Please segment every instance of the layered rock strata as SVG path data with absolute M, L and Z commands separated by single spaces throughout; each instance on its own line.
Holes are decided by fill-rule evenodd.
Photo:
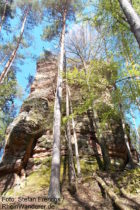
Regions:
M 13 186 L 21 185 L 22 181 L 26 176 L 27 179 L 34 172 L 38 170 L 40 171 L 40 167 L 45 164 L 46 170 L 45 168 L 45 173 L 51 169 L 47 166 L 48 162 L 45 157 L 51 156 L 53 136 L 52 137 L 53 117 L 53 105 L 55 94 L 57 71 L 57 60 L 52 56 L 44 60 L 37 62 L 37 72 L 33 83 L 31 87 L 31 92 L 29 96 L 22 106 L 20 112 L 18 116 L 11 124 L 8 128 L 6 134 L 6 141 L 4 153 L 2 160 L 0 164 L 0 191 L 1 193 L 9 189 Z M 78 141 L 79 147 L 79 151 L 81 156 L 86 155 L 94 155 L 96 151 L 94 149 L 96 145 L 97 149 L 99 155 L 101 155 L 101 151 L 97 137 L 95 134 L 98 131 L 94 131 L 90 125 L 90 121 L 89 117 L 85 114 L 76 118 L 76 130 Z M 107 128 L 106 133 L 103 134 L 108 143 L 109 152 L 111 157 L 115 159 L 119 157 L 126 162 L 127 158 L 127 151 L 124 143 L 122 127 L 120 123 L 114 123 L 112 128 Z M 75 96 L 74 100 L 78 103 L 78 90 L 75 89 L 74 92 Z M 63 142 L 61 150 L 62 156 L 67 151 Z M 44 177 L 44 171 L 43 174 Z
M 46 60 L 37 63 L 37 73 L 34 81 L 31 87 L 31 92 L 29 96 L 22 106 L 19 114 L 9 126 L 6 132 L 6 140 L 3 158 L 0 164 L 0 191 L 2 192 L 11 188 L 17 182 L 15 178 L 16 176 L 22 177 L 26 176 L 26 169 L 32 171 L 33 167 L 32 160 L 35 157 L 45 157 L 50 151 L 52 147 L 52 135 L 51 128 L 52 124 L 53 114 L 52 110 L 50 109 L 50 105 L 54 98 L 56 80 L 57 72 L 57 60 L 51 57 Z

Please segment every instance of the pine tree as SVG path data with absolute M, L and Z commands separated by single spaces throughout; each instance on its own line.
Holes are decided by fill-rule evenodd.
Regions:
M 16 108 L 14 104 L 14 99 L 18 97 L 17 90 L 17 83 L 15 73 L 16 72 L 12 71 L 8 73 L 7 77 L 4 82 L 0 87 L 0 148 L 3 148 L 5 143 L 5 132 L 7 127 L 11 122 L 15 116 L 16 112 Z
M 1 0 L 0 3 L 0 17 L 1 15 L 0 24 L 0 32 L 1 32 L 3 25 L 6 24 L 7 20 L 10 16 L 11 19 L 13 16 L 11 6 L 13 1 L 11 0 Z
M 55 99 L 54 110 L 54 115 L 53 136 L 53 150 L 52 159 L 51 172 L 50 185 L 48 195 L 49 198 L 60 198 L 60 147 L 61 115 L 61 111 L 62 89 L 63 78 L 64 68 L 64 56 L 65 50 L 64 52 L 64 47 L 66 28 L 66 21 L 74 19 L 74 13 L 78 7 L 78 3 L 80 3 L 80 1 L 65 0 L 61 1 L 60 0 L 56 1 L 43 1 L 47 9 L 46 11 L 50 16 L 50 20 L 52 20 L 52 24 L 47 27 L 46 28 L 44 32 L 44 38 L 51 40 L 58 35 L 60 36 L 60 50 L 59 59 L 58 72 L 57 83 Z
M 26 9 L 24 17 L 22 24 L 20 33 L 19 37 L 17 41 L 17 44 L 11 55 L 4 68 L 0 76 L 0 84 L 2 84 L 10 69 L 10 68 L 12 65 L 15 59 L 17 52 L 18 49 L 21 43 L 21 39 L 22 41 L 24 31 L 25 25 L 29 11 L 30 11 L 30 8 L 29 5 Z
M 20 0 L 16 1 L 17 0 L 13 1 L 13 8 L 15 8 L 15 13 L 17 7 L 20 11 L 21 15 L 21 25 L 19 35 L 18 37 L 15 37 L 15 35 L 13 35 L 13 41 L 16 42 L 14 47 L 12 44 L 13 43 L 6 43 L 4 46 L 4 50 L 6 51 L 3 56 L 1 62 L 2 63 L 6 61 L 6 63 L 1 73 L 0 78 L 0 84 L 3 82 L 6 76 L 14 62 L 16 57 L 18 57 L 17 51 L 18 52 L 20 47 L 28 47 L 30 43 L 28 45 L 29 40 L 27 34 L 28 36 L 28 30 L 30 34 L 30 30 L 40 21 L 40 14 L 39 16 L 40 10 L 40 4 L 38 1 L 38 0 L 31 1 L 29 2 L 25 0 L 21 1 Z
M 4 5 L 3 12 L 0 23 L 0 31 L 1 33 L 2 26 L 5 18 L 7 6 L 8 5 L 8 1 L 6 0 L 5 4 Z

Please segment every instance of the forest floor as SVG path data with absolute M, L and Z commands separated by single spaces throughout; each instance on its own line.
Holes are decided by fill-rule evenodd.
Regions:
M 114 182 L 112 178 L 111 179 L 109 175 L 107 179 L 106 173 L 103 173 L 99 176 L 106 182 L 110 189 L 112 191 L 116 194 L 122 206 L 122 208 L 118 207 L 113 200 L 112 201 L 106 192 L 105 192 L 101 186 L 94 177 L 87 177 L 77 184 L 77 192 L 72 194 L 69 190 L 68 186 L 64 184 L 62 190 L 62 199 L 59 205 L 57 203 L 56 205 L 52 203 L 47 203 L 46 209 L 71 210 L 116 210 L 120 209 L 125 210 L 139 210 L 140 208 L 140 193 L 136 193 L 132 194 L 125 192 L 127 191 L 122 192 L 125 194 L 120 193 L 120 189 L 115 183 L 112 187 L 113 182 Z M 40 196 L 46 194 L 47 197 L 47 193 L 46 191 L 42 191 L 41 193 L 40 191 Z
M 6 196 L 14 197 L 18 198 L 15 204 L 19 204 L 18 199 L 19 195 L 22 198 L 30 196 L 30 198 L 34 197 L 35 201 L 20 202 L 20 204 L 26 205 L 26 207 L 21 209 L 28 209 L 27 205 L 44 205 L 45 209 L 66 210 L 112 210 L 116 209 L 127 210 L 140 210 L 140 166 L 133 170 L 127 169 L 120 171 L 112 170 L 109 172 L 103 172 L 98 169 L 96 161 L 93 159 L 88 159 L 84 158 L 81 162 L 82 177 L 77 181 L 76 186 L 77 192 L 70 190 L 68 184 L 67 171 L 64 166 L 62 169 L 61 183 L 62 194 L 62 198 L 59 204 L 55 204 L 48 201 L 38 202 L 38 197 L 43 198 L 47 198 L 48 192 L 49 183 L 49 179 L 50 175 L 46 176 L 50 167 L 50 161 L 44 161 L 39 171 L 34 172 L 26 179 L 25 183 L 22 183 L 22 187 L 19 191 L 12 189 L 9 192 Z M 44 165 L 48 167 L 49 168 L 44 168 Z M 16 208 L 12 208 L 13 210 L 18 209 Z
M 80 182 L 77 186 L 77 193 L 73 194 L 71 193 L 67 190 L 66 189 L 62 192 L 64 200 L 62 204 L 63 208 L 60 207 L 60 209 L 70 210 L 74 209 L 75 210 L 85 209 L 87 210 L 91 209 L 96 210 L 113 210 L 112 203 L 109 198 L 104 198 L 102 194 L 101 190 L 96 180 L 92 179 L 87 179 L 81 183 Z
M 71 193 L 68 186 L 67 181 L 63 183 L 62 188 L 62 202 L 58 205 L 53 205 L 53 209 L 66 210 L 103 210 L 112 210 L 116 209 L 116 210 L 120 209 L 125 210 L 140 210 L 140 168 L 135 168 L 137 169 L 131 170 L 127 169 L 123 171 L 110 171 L 110 173 L 104 172 L 97 170 L 93 173 L 88 174 L 84 173 L 83 177 L 78 182 L 76 187 L 78 192 L 74 193 Z M 97 181 L 101 179 L 101 184 Z M 110 197 L 110 193 L 111 195 L 113 197 Z M 106 188 L 103 187 L 106 186 Z M 109 193 L 108 191 L 109 188 Z M 47 197 L 47 192 L 46 195 Z
M 24 202 L 20 202 L 20 205 L 26 205 L 26 206 L 35 204 L 36 205 L 40 205 L 45 206 L 45 209 L 64 210 L 91 210 L 89 209 L 96 210 L 111 210 L 115 209 L 113 208 L 111 200 L 108 198 L 103 198 L 102 193 L 97 181 L 90 177 L 91 178 L 86 178 L 86 179 L 77 184 L 77 191 L 75 194 L 71 193 L 70 192 L 67 184 L 64 184 L 62 190 L 62 198 L 59 204 L 56 204 L 52 202 L 47 201 L 38 203 L 33 201 Z M 32 194 L 28 193 L 29 198 L 30 197 L 36 197 L 36 201 L 39 197 L 42 198 L 47 198 L 48 190 L 44 188 L 37 193 Z M 18 208 L 14 207 L 16 208 L 6 208 L 8 210 L 12 209 L 16 210 Z M 22 207 L 23 210 L 27 210 L 29 208 L 25 207 L 26 208 Z M 15 202 L 15 206 L 19 204 L 18 202 Z M 24 197 L 22 194 L 21 198 Z M 42 208 L 38 209 L 41 210 Z M 5 208 L 1 208 L 4 209 L 6 209 Z

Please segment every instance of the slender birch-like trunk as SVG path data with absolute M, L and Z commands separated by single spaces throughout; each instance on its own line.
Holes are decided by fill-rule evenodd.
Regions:
M 81 175 L 80 160 L 79 159 L 78 144 L 76 132 L 75 127 L 75 122 L 73 117 L 72 116 L 72 121 L 73 135 L 74 139 L 75 151 L 76 162 L 77 168 L 77 174 L 79 178 Z M 70 99 L 70 111 L 72 115 L 73 113 L 73 109 L 72 104 Z M 69 99 L 71 95 L 69 87 L 68 88 L 68 91 Z
M 126 127 L 125 122 L 123 116 L 122 117 L 121 121 L 122 119 L 122 125 L 124 134 L 124 138 L 127 150 L 128 157 L 129 163 L 132 169 L 136 167 L 134 167 L 134 162 L 133 161 L 130 147 L 127 134 L 126 131 Z M 122 111 L 121 112 L 122 114 Z
M 94 109 L 94 104 L 93 106 L 93 110 L 94 122 L 94 126 L 96 129 L 97 132 L 98 130 L 99 136 L 98 140 L 101 148 L 104 164 L 104 166 L 105 170 L 109 170 L 110 168 L 110 159 L 108 150 L 104 137 L 100 128 L 100 124 L 97 112 L 96 113 L 96 109 Z
M 92 142 L 94 154 L 98 164 L 100 170 L 104 169 L 103 168 L 103 164 L 99 154 L 98 151 L 95 139 L 97 140 L 95 133 L 95 129 L 93 125 L 93 116 L 90 115 L 94 113 L 93 112 L 92 110 L 88 110 L 87 113 L 89 119 L 91 131 L 92 138 Z
M 57 84 L 56 91 L 54 109 L 54 116 L 53 135 L 53 151 L 52 156 L 51 173 L 49 190 L 48 194 L 48 198 L 52 198 L 59 199 L 60 197 L 60 139 L 61 121 L 61 108 L 62 90 L 63 75 L 64 67 L 64 46 L 65 36 L 66 20 L 67 10 L 65 10 L 63 14 L 63 23 L 61 35 L 60 50 L 60 60 L 58 70 Z
M 135 168 L 132 156 L 130 147 L 128 137 L 126 130 L 126 126 L 125 121 L 123 110 L 121 102 L 119 102 L 119 106 L 121 117 L 122 126 L 124 134 L 124 139 L 127 151 L 128 159 L 130 165 L 133 170 L 134 166 Z M 117 86 L 116 85 L 114 86 L 115 90 L 117 90 Z
M 68 150 L 69 164 L 68 162 L 69 166 L 69 184 L 72 185 L 73 185 L 74 182 L 76 178 L 75 169 L 74 167 L 73 154 L 71 140 L 71 131 L 70 126 L 70 122 L 68 119 L 67 124 L 67 130 L 66 128 L 67 132 L 67 136 L 68 146 Z M 69 98 L 68 89 L 67 80 L 66 82 L 66 115 L 68 118 L 70 114 L 69 105 Z
M 8 0 L 6 0 L 4 7 L 4 9 L 2 17 L 0 23 L 0 33 L 1 31 L 5 17 L 7 7 L 8 3 Z
M 134 9 L 129 1 L 130 0 L 119 0 L 119 2 L 124 14 L 125 15 L 130 26 L 131 30 L 133 33 L 139 45 L 140 48 L 140 18 L 139 16 Z
M 1 85 L 4 81 L 4 80 L 6 77 L 15 59 L 17 52 L 18 49 L 20 45 L 23 35 L 26 22 L 28 14 L 30 10 L 30 7 L 28 7 L 25 13 L 24 19 L 23 20 L 21 29 L 19 38 L 18 39 L 16 47 L 13 51 L 10 57 L 5 66 L 5 67 L 2 72 L 0 76 L 0 83 Z
M 135 128 L 136 136 L 137 136 L 139 149 L 140 149 L 140 136 L 136 125 L 136 121 L 132 110 L 131 108 L 130 111 L 132 118 Z
M 104 162 L 105 170 L 109 170 L 110 166 L 110 159 L 108 149 L 106 145 L 105 139 L 104 138 L 101 132 L 100 131 L 99 138 L 99 142 L 101 149 L 103 157 Z M 93 105 L 93 116 L 95 117 L 94 121 L 95 120 L 94 124 L 97 131 L 101 130 L 100 129 L 100 124 L 99 122 L 97 113 Z M 86 64 L 84 60 L 82 60 L 84 67 L 86 76 L 86 80 L 88 88 L 89 92 L 90 90 L 89 77 L 88 73 L 88 69 Z M 98 159 L 99 167 L 103 166 L 102 165 L 101 161 L 99 160 L 99 156 Z M 95 147 L 94 148 L 95 150 Z

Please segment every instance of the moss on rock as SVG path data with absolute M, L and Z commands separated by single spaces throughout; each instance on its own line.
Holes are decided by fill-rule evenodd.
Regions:
M 89 176 L 93 175 L 93 171 L 94 172 L 99 169 L 98 168 L 97 162 L 94 156 L 93 158 L 92 156 L 88 158 L 84 158 L 84 156 L 80 161 L 81 168 L 81 172 L 83 176 Z
M 27 196 L 33 194 L 31 193 L 36 193 L 42 191 L 46 191 L 46 194 L 49 187 L 50 176 L 51 172 L 51 157 L 47 157 L 42 159 L 35 158 L 34 161 L 35 165 L 37 165 L 39 166 L 36 170 L 29 174 L 29 176 L 25 178 L 25 179 L 21 181 L 20 186 L 15 186 L 6 192 L 5 193 L 6 196 L 20 196 L 18 195 Z M 98 168 L 96 161 L 94 157 L 89 158 L 91 159 L 84 158 L 80 160 L 81 166 L 81 170 L 83 177 L 92 176 L 93 172 Z M 66 157 L 62 157 L 61 159 L 60 178 L 62 184 L 65 180 L 65 184 L 68 185 L 68 170 Z
M 122 189 L 126 190 L 127 193 L 135 194 L 136 193 L 140 193 L 140 168 L 139 167 L 132 170 L 126 170 L 117 175 L 116 180 L 118 184 L 119 189 L 124 188 Z
M 28 111 L 33 110 L 37 112 L 43 112 L 41 113 L 49 111 L 48 110 L 48 101 L 46 99 L 40 98 L 28 98 L 28 99 L 24 101 L 24 103 L 21 108 L 21 112 L 23 111 L 30 112 Z

